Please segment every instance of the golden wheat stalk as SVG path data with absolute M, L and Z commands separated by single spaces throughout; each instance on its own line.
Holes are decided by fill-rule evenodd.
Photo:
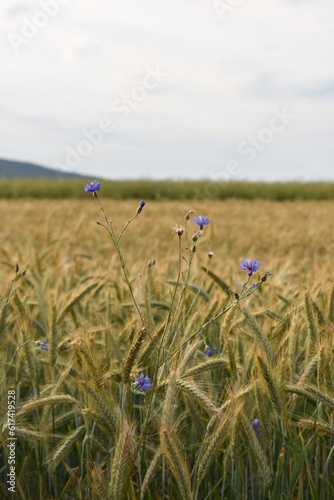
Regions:
M 299 379 L 298 384 L 299 385 L 300 385 L 304 384 L 307 379 L 311 379 L 313 376 L 317 368 L 318 362 L 318 356 L 314 356 L 314 357 L 310 359 L 310 360 L 304 369 Z
M 322 345 L 320 348 L 318 365 L 317 376 L 317 384 L 319 388 L 323 386 L 328 393 L 333 392 L 332 369 L 332 365 L 331 354 L 329 348 L 330 346 L 326 345 Z
M 272 472 L 269 465 L 268 460 L 263 451 L 255 431 L 252 427 L 249 419 L 243 413 L 241 416 L 241 421 L 248 447 L 249 450 L 254 457 L 257 465 L 257 468 L 264 482 L 268 485 L 271 483 L 272 477 Z
M 159 447 L 156 451 L 152 459 L 151 458 L 150 464 L 147 470 L 144 478 L 143 481 L 140 492 L 140 500 L 144 500 L 144 496 L 148 487 L 149 484 L 153 477 L 161 462 L 163 453 L 161 447 Z
M 80 302 L 86 295 L 99 285 L 99 282 L 95 282 L 90 284 L 71 299 L 70 300 L 64 307 L 59 314 L 58 319 L 58 323 L 61 323 L 67 314 L 72 310 L 74 306 Z
M 222 357 L 218 358 L 213 358 L 201 363 L 201 364 L 192 367 L 187 370 L 182 374 L 182 378 L 191 377 L 196 376 L 206 371 L 207 371 L 218 368 L 226 367 L 228 364 L 226 357 Z
M 17 421 L 21 419 L 28 413 L 39 408 L 51 405 L 53 406 L 56 405 L 75 404 L 79 404 L 76 399 L 69 395 L 57 395 L 39 399 L 37 399 L 24 404 L 16 414 L 16 419 Z
M 116 430 L 115 425 L 111 425 L 111 423 L 110 419 L 106 418 L 105 414 L 102 412 L 97 412 L 91 409 L 87 408 L 84 408 L 80 409 L 79 413 L 85 416 L 90 420 L 95 423 L 101 428 L 105 430 L 114 437 Z
M 58 343 L 58 338 L 57 317 L 57 310 L 56 305 L 53 305 L 52 309 L 51 320 L 51 324 L 49 337 L 50 343 L 50 358 L 51 364 L 54 368 L 56 364 L 57 355 Z
M 258 361 L 263 378 L 271 401 L 278 415 L 282 415 L 282 402 L 280 394 L 276 384 L 272 375 L 267 365 L 261 357 L 257 357 Z
M 243 311 L 243 312 L 247 322 L 255 334 L 257 341 L 257 343 L 263 352 L 266 354 L 268 361 L 272 362 L 274 359 L 274 354 L 273 349 L 267 337 L 258 324 L 256 320 L 253 315 L 246 310 Z
M 191 491 L 191 482 L 190 475 L 187 469 L 185 460 L 171 431 L 163 427 L 160 432 L 160 438 L 162 449 L 167 459 L 168 464 L 179 489 L 180 500 L 194 500 Z
M 55 435 L 52 433 L 40 432 L 20 427 L 16 427 L 15 429 L 15 433 L 16 437 L 20 438 L 23 440 L 27 441 L 32 445 L 39 441 L 42 442 L 46 440 L 51 441 L 57 438 L 59 438 L 63 436 L 61 435 Z
M 199 347 L 203 342 L 202 340 L 198 340 L 193 343 L 194 344 L 189 344 L 185 349 L 183 356 L 180 360 L 178 370 L 179 373 L 182 373 L 192 361 Z
M 75 442 L 79 440 L 85 432 L 86 429 L 86 425 L 82 425 L 72 432 L 68 434 L 60 444 L 58 444 L 54 452 L 47 458 L 46 462 L 50 471 L 54 471 L 60 462 L 65 459 L 71 450 L 75 443 Z
M 17 291 L 13 297 L 13 301 L 18 311 L 22 322 L 27 322 L 29 318 L 28 317 L 27 313 L 23 304 L 19 297 Z
M 214 403 L 210 399 L 210 398 L 201 391 L 193 384 L 187 381 L 178 379 L 176 382 L 177 386 L 184 392 L 193 397 L 200 406 L 201 406 L 211 415 L 218 412 L 218 410 Z
M 327 434 L 330 437 L 333 431 L 333 426 L 329 423 L 324 420 L 318 418 L 318 417 L 313 419 L 301 418 L 298 422 L 298 426 L 316 431 L 318 432 Z
M 91 480 L 92 488 L 94 493 L 98 499 L 99 500 L 110 500 L 110 497 L 108 491 L 108 484 L 106 480 L 105 479 L 104 480 L 102 467 L 95 464 L 95 465 L 91 473 Z
M 134 431 L 134 427 L 128 427 L 127 421 L 125 421 L 120 432 L 115 449 L 114 457 L 112 462 L 111 481 L 109 491 L 111 500 L 122 500 L 126 498 L 129 487 L 130 473 L 131 475 L 130 464 L 132 463 Z
M 163 406 L 161 414 L 162 414 L 161 423 L 162 427 L 171 428 L 174 422 L 175 407 L 176 391 L 176 373 L 172 372 L 169 377 L 167 389 Z
M 240 434 L 240 420 L 239 416 L 235 416 L 231 423 L 231 427 L 229 431 L 230 441 L 228 447 L 224 453 L 223 466 L 226 471 L 230 465 L 232 470 L 236 461 L 237 450 L 237 446 L 239 442 L 238 438 Z
M 306 399 L 310 399 L 319 403 L 321 402 L 330 408 L 334 410 L 334 399 L 331 394 L 329 394 L 319 388 L 312 385 L 305 385 L 303 386 L 299 386 L 287 385 L 285 388 L 287 392 L 291 392 L 297 394 L 306 398 Z
M 71 343 L 72 346 L 74 350 L 75 351 L 80 354 L 83 359 L 85 362 L 89 371 L 96 381 L 98 379 L 99 375 L 98 376 L 99 371 L 97 368 L 95 363 L 90 352 L 89 352 L 87 348 L 84 344 L 82 340 L 78 340 Z
M 146 334 L 146 329 L 144 326 L 139 332 L 135 339 L 133 341 L 128 352 L 127 358 L 126 358 L 123 371 L 123 378 L 125 385 L 129 380 L 129 376 L 134 363 L 141 346 Z
M 318 338 L 318 333 L 316 324 L 312 308 L 311 300 L 308 293 L 306 291 L 305 296 L 305 301 L 304 305 L 307 318 L 307 328 L 309 336 L 309 355 L 314 355 L 316 351 L 317 344 Z
M 253 391 L 254 383 L 253 381 L 252 383 L 240 388 L 237 392 L 231 394 L 230 398 L 224 400 L 224 401 L 218 409 L 217 413 L 213 414 L 206 427 L 205 435 L 202 441 L 206 442 L 210 440 L 210 437 L 216 427 L 218 426 L 221 419 L 225 412 L 230 408 L 233 409 L 230 411 L 234 412 L 234 407 L 236 403 L 240 404 L 239 401 L 240 400 L 246 399 L 249 394 Z
M 117 419 L 106 405 L 102 397 L 91 387 L 87 383 L 82 381 L 81 383 L 89 395 L 90 395 L 98 409 L 100 413 L 98 415 L 99 419 L 104 422 L 107 427 L 114 435 L 116 431 Z M 87 408 L 90 410 L 92 408 Z
M 228 413 L 219 415 L 219 423 L 216 429 L 212 432 L 211 436 L 206 435 L 205 439 L 204 437 L 202 448 L 199 452 L 200 459 L 198 463 L 197 475 L 196 482 L 197 487 L 198 487 L 207 474 L 210 467 L 212 463 L 215 459 L 219 451 L 229 436 L 230 433 L 229 430 L 231 422 L 231 415 Z M 233 418 L 237 418 L 237 410 Z M 215 419 L 218 420 L 218 417 Z

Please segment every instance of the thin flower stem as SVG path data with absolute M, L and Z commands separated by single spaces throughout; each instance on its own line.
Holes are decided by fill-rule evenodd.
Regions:
M 136 459 L 141 447 L 143 441 L 145 437 L 147 428 L 151 417 L 151 409 L 155 400 L 156 394 L 156 389 L 158 385 L 157 382 L 158 368 L 158 364 L 156 364 L 154 372 L 152 384 L 151 389 L 151 395 L 146 413 L 144 422 L 142 426 L 140 437 L 134 452 L 131 466 L 131 470 L 134 467 Z
M 193 338 L 197 335 L 205 328 L 221 317 L 223 315 L 229 311 L 232 307 L 236 306 L 239 302 L 247 297 L 253 293 L 254 293 L 255 289 L 255 288 L 249 292 L 235 300 L 224 309 L 221 311 L 215 316 L 202 325 L 192 334 L 181 344 L 169 355 L 165 359 L 162 363 L 159 364 L 159 368 L 160 367 L 164 364 L 172 357 L 185 345 Z M 250 279 L 248 279 L 247 284 L 249 280 Z
M 166 322 L 163 333 L 161 339 L 158 351 L 158 356 L 157 365 L 160 366 L 159 364 L 161 351 L 164 345 L 164 344 L 170 323 L 172 318 L 172 314 L 174 302 L 176 297 L 178 286 L 180 281 L 181 273 L 181 265 L 182 261 L 181 248 L 181 236 L 179 236 L 178 239 L 178 272 L 176 282 L 174 288 L 172 299 L 169 310 Z
M 187 263 L 187 268 L 186 275 L 183 281 L 183 286 L 180 295 L 178 303 L 176 307 L 173 320 L 175 321 L 177 318 L 178 313 L 183 302 L 184 302 L 184 298 L 186 290 L 188 286 L 191 269 L 192 261 L 193 261 L 194 253 L 191 249 L 189 255 L 189 260 L 185 259 Z M 175 332 L 170 346 L 169 347 L 169 353 L 171 349 L 176 337 L 177 333 L 178 332 Z M 190 308 L 192 308 L 195 302 L 198 295 L 198 293 L 191 305 Z M 190 310 L 188 310 L 188 311 L 184 318 L 183 317 L 183 322 L 184 322 Z M 186 235 L 188 243 L 189 243 L 189 239 L 187 233 L 186 234 Z M 177 289 L 178 283 L 178 281 L 175 286 Z M 185 223 L 185 227 L 186 229 L 186 225 Z M 171 327 L 173 323 L 174 322 L 172 322 Z
M 133 466 L 145 436 L 147 428 L 149 424 L 151 416 L 151 410 L 155 401 L 156 397 L 156 392 L 158 385 L 158 375 L 159 369 L 164 363 L 159 364 L 162 349 L 163 349 L 166 336 L 168 332 L 168 328 L 172 317 L 172 311 L 173 305 L 175 301 L 178 285 L 181 275 L 181 266 L 182 262 L 181 247 L 181 236 L 179 236 L 178 241 L 178 271 L 176 283 L 174 290 L 170 307 L 165 326 L 158 349 L 157 357 L 157 361 L 154 368 L 154 372 L 152 382 L 151 391 L 151 395 L 146 413 L 146 414 L 139 440 L 136 447 L 133 457 Z
M 243 292 L 247 286 L 250 280 L 251 276 L 249 274 L 247 281 L 243 283 L 240 291 L 240 297 L 243 293 Z
M 208 266 L 208 267 L 206 270 L 206 272 L 203 281 L 202 279 L 202 283 L 199 289 L 191 303 L 183 319 L 185 321 L 192 311 L 193 308 L 198 298 L 200 293 L 200 289 L 204 287 L 205 282 L 208 275 L 209 268 L 210 264 L 210 260 Z M 169 350 L 170 351 L 176 337 L 177 331 L 176 331 L 174 335 L 173 340 L 171 343 Z
M 239 300 L 236 300 L 232 302 L 229 306 L 221 311 L 215 316 L 202 325 L 181 344 L 159 365 L 159 367 L 163 365 L 165 363 L 172 357 L 185 345 L 205 328 L 216 320 L 237 304 L 240 300 L 240 297 Z
M 107 224 L 107 227 L 102 224 L 101 225 L 107 229 L 111 238 L 118 255 L 121 264 L 123 275 L 125 279 L 127 285 L 134 305 L 136 309 L 141 321 L 147 330 L 147 326 L 145 320 L 137 302 L 134 296 L 132 286 L 126 271 L 125 262 L 121 251 L 119 245 L 119 240 L 125 229 L 136 216 L 137 214 L 129 220 L 123 231 L 121 233 L 119 237 L 117 238 L 114 232 L 111 221 L 109 221 L 107 214 L 100 201 L 99 198 L 96 198 L 103 214 L 105 220 Z
M 138 212 L 136 212 L 128 221 L 121 231 L 119 235 L 116 240 L 117 244 L 118 244 L 123 234 L 133 220 L 138 216 Z

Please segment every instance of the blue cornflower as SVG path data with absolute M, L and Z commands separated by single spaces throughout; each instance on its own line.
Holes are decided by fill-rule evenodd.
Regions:
M 257 260 L 259 259 L 252 259 L 246 258 L 248 259 L 244 259 L 240 264 L 240 268 L 243 270 L 248 270 L 248 275 L 251 276 L 252 276 L 253 272 L 257 271 L 260 267 L 262 264 Z
M 215 354 L 218 353 L 218 349 L 212 346 L 212 344 L 210 343 L 205 346 L 203 357 L 208 356 L 206 357 L 211 357 Z
M 138 388 L 146 390 L 149 390 L 151 386 L 151 381 L 150 377 L 141 372 L 139 378 L 135 379 L 135 384 Z
M 98 181 L 96 180 L 87 184 L 84 189 L 85 189 L 86 192 L 94 192 L 98 191 L 101 185 L 102 184 Z
M 260 424 L 260 420 L 256 418 L 257 419 L 252 420 L 251 424 L 253 428 L 256 432 L 259 437 L 263 437 L 263 433 L 259 431 Z
M 42 348 L 40 349 L 47 350 L 48 350 L 48 345 L 47 341 L 43 342 L 39 341 L 36 343 Z
M 194 219 L 195 224 L 199 225 L 201 230 L 202 230 L 204 225 L 206 225 L 210 223 L 210 219 L 207 216 L 201 215 L 197 216 L 195 216 Z
M 139 214 L 142 210 L 146 203 L 144 200 L 141 200 L 137 209 L 137 213 Z

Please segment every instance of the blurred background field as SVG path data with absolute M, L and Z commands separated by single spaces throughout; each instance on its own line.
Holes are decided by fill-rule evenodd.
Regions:
M 131 345 L 141 325 L 123 281 L 117 255 L 104 229 L 95 223 L 102 220 L 102 214 L 91 193 L 85 193 L 86 200 L 0 199 L 1 226 L 0 231 L 1 296 L 5 297 L 17 263 L 29 270 L 8 303 L 2 307 L 0 322 L 1 341 L 1 415 L 3 444 L 6 438 L 5 412 L 6 390 L 15 388 L 17 397 L 17 470 L 18 498 L 30 499 L 45 498 L 162 498 L 162 492 L 172 498 L 209 498 L 329 498 L 333 493 L 333 467 L 328 462 L 333 444 L 334 377 L 332 364 L 334 307 L 333 280 L 334 237 L 332 223 L 334 201 L 205 200 L 149 201 L 122 239 L 122 248 L 135 296 L 150 320 L 154 334 L 162 329 L 171 300 L 178 263 L 178 238 L 170 227 L 184 224 L 184 218 L 189 209 L 212 219 L 199 240 L 189 280 L 199 294 L 187 292 L 181 330 L 176 329 L 176 347 L 210 314 L 214 314 L 231 300 L 228 288 L 235 292 L 248 275 L 238 267 L 243 258 L 258 258 L 263 266 L 252 278 L 256 283 L 263 271 L 274 273 L 255 293 L 235 308 L 232 316 L 211 325 L 205 332 L 219 352 L 216 365 L 205 371 L 197 366 L 212 362 L 202 358 L 205 342 L 200 335 L 192 341 L 192 355 L 184 349 L 169 361 L 160 375 L 156 413 L 149 427 L 146 445 L 132 470 L 123 477 L 124 484 L 114 482 L 121 440 L 130 437 L 136 444 L 145 413 L 144 397 L 130 393 L 130 384 L 141 370 L 152 376 L 155 357 L 147 337 L 132 365 L 126 396 L 126 419 L 117 419 L 121 411 L 122 371 Z M 117 233 L 135 212 L 142 195 L 128 200 L 109 199 L 102 188 L 100 198 Z M 174 470 L 167 450 L 160 460 L 159 436 L 166 429 L 175 437 L 178 453 L 189 467 L 186 479 Z M 213 417 L 224 402 L 227 408 L 225 437 L 209 460 L 205 446 L 216 433 Z M 173 370 L 179 379 L 172 410 L 165 391 Z M 271 359 L 254 330 L 254 324 L 243 312 L 255 319 L 270 344 Z M 31 343 L 22 347 L 10 363 L 18 345 L 30 339 L 50 342 L 48 352 Z M 244 422 L 259 417 L 264 436 L 260 439 Z M 255 360 L 257 356 L 263 358 L 271 371 L 268 380 Z M 0 472 L 5 485 L 6 454 L 2 451 Z M 208 465 L 204 481 L 198 466 L 201 456 Z M 188 223 L 189 239 L 197 228 L 191 218 Z M 110 413 L 115 434 L 102 419 Z M 185 234 L 182 238 L 182 254 L 187 255 Z M 149 278 L 147 262 L 156 259 Z M 60 396 L 75 398 L 75 402 L 53 399 Z M 122 465 L 132 463 L 131 453 Z M 166 423 L 166 412 L 175 418 Z M 285 459 L 281 461 L 282 444 L 285 448 Z M 186 496 L 189 483 L 193 496 Z M 135 421 L 139 427 L 135 432 L 131 427 Z M 208 252 L 215 252 L 209 264 Z M 207 266 L 214 275 L 205 274 Z M 237 395 L 246 390 L 240 401 Z
M 131 232 L 125 234 L 123 243 L 128 265 L 134 275 L 145 271 L 147 260 L 157 259 L 156 272 L 167 275 L 176 262 L 171 256 L 176 247 L 171 227 L 183 223 L 185 214 L 190 210 L 209 216 L 212 220 L 199 244 L 195 261 L 198 270 L 207 260 L 207 252 L 212 251 L 216 253 L 211 266 L 225 278 L 235 278 L 240 275 L 238 264 L 242 258 L 256 256 L 266 268 L 275 272 L 275 282 L 312 289 L 332 282 L 334 239 L 332 227 L 333 202 L 285 202 L 234 200 L 202 202 L 180 201 L 149 202 L 138 220 L 131 227 Z M 49 272 L 55 272 L 54 265 L 69 270 L 79 263 L 83 272 L 106 273 L 111 271 L 116 276 L 119 271 L 115 263 L 116 256 L 104 231 L 95 223 L 103 216 L 89 193 L 85 193 L 86 201 L 57 200 L 0 200 L 1 216 L 1 244 L 3 271 L 8 267 L 9 274 L 16 261 L 23 265 L 30 265 L 44 254 L 45 264 L 53 257 Z M 121 229 L 128 218 L 134 213 L 139 201 L 134 199 L 123 201 L 105 199 L 101 199 L 117 231 Z M 192 223 L 191 230 L 199 229 Z
M 182 199 L 198 201 L 211 200 L 223 200 L 231 198 L 248 199 L 264 199 L 280 201 L 289 200 L 334 200 L 334 182 L 274 182 L 270 183 L 262 182 L 231 181 L 225 182 L 205 180 L 190 181 L 154 180 L 143 179 L 141 180 L 121 180 L 109 181 L 103 180 L 103 188 L 104 196 L 117 200 L 137 198 L 148 200 L 177 200 Z M 59 179 L 39 178 L 35 179 L 25 178 L 2 178 L 0 185 L 0 198 L 54 198 L 58 199 L 71 198 L 85 198 L 86 194 L 83 190 L 84 179 L 64 179 L 59 173 Z

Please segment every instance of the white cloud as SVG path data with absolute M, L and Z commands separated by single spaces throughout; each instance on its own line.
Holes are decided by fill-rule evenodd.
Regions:
M 3 110 L 1 121 L 2 156 L 50 165 L 64 161 L 67 146 L 74 148 L 83 138 L 82 131 L 96 128 L 104 117 L 114 121 L 115 132 L 106 136 L 76 167 L 78 171 L 113 177 L 143 177 L 190 176 L 200 178 L 218 170 L 228 161 L 238 157 L 238 144 L 266 126 L 274 108 L 286 107 L 297 116 L 294 123 L 261 151 L 251 165 L 246 164 L 243 171 L 247 178 L 301 178 L 306 177 L 333 178 L 331 162 L 332 158 L 334 72 L 332 62 L 334 4 L 326 0 L 314 2 L 252 0 L 241 2 L 221 20 L 217 14 L 212 0 L 200 1 L 173 0 L 166 2 L 154 0 L 117 2 L 108 0 L 48 0 L 58 3 L 58 12 L 25 43 L 20 44 L 15 52 L 8 36 L 11 32 L 21 37 L 24 26 L 34 21 L 47 0 L 29 1 L 2 0 L 0 9 L 3 19 L 3 42 L 0 49 L 3 71 L 0 105 Z M 129 116 L 123 120 L 109 108 L 116 99 L 121 100 L 142 84 L 147 68 L 158 65 L 169 75 L 129 112 Z M 314 166 L 318 158 L 319 170 Z

